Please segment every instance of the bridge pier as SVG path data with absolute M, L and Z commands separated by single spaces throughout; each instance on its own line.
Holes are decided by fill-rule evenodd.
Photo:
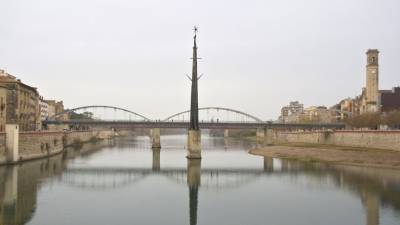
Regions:
M 228 138 L 229 136 L 229 129 L 225 129 L 224 132 L 224 138 Z
M 201 159 L 201 131 L 199 130 L 190 130 L 188 131 L 187 144 L 187 151 L 188 149 L 187 158 L 190 159 Z
M 153 148 L 152 151 L 153 155 L 152 166 L 152 170 L 155 171 L 160 171 L 160 148 Z
M 265 129 L 263 128 L 257 128 L 256 135 L 256 140 L 258 144 L 263 144 L 265 139 Z
M 160 133 L 160 128 L 154 128 L 150 130 L 151 134 L 151 138 L 152 144 L 152 148 L 161 148 Z
M 265 133 L 265 144 L 268 145 L 272 145 L 274 142 L 274 133 L 273 129 L 269 128 L 266 128 Z
M 268 145 L 272 145 L 274 142 L 274 132 L 272 128 L 257 128 L 256 135 L 256 139 L 258 144 Z
M 14 163 L 18 161 L 19 159 L 19 125 L 17 124 L 6 124 L 5 128 L 6 138 L 6 161 L 10 163 Z

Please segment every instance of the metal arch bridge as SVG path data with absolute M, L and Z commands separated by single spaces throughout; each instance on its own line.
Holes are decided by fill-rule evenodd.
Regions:
M 229 108 L 219 107 L 202 107 L 198 109 L 199 113 L 204 112 L 209 112 L 209 110 L 216 110 L 217 112 L 222 111 L 228 113 L 233 113 L 235 114 L 237 120 L 239 115 L 242 117 L 242 121 L 262 122 L 263 122 L 263 120 L 257 117 L 241 111 Z M 180 112 L 172 115 L 163 120 L 164 122 L 171 121 L 186 121 L 184 115 L 190 113 L 190 110 L 185 110 L 187 111 Z M 215 118 L 218 120 L 215 121 L 219 121 L 219 118 Z M 213 119 L 209 120 L 206 121 L 213 121 Z M 190 116 L 185 117 L 188 119 L 189 117 Z M 250 119 L 251 120 L 246 120 L 246 119 Z M 227 121 L 225 120 L 220 120 L 223 121 Z
M 63 115 L 68 114 L 82 110 L 93 109 L 100 109 L 98 108 L 105 109 L 111 109 L 115 111 L 120 111 L 125 112 L 135 117 L 139 117 L 139 118 L 144 121 L 148 121 L 152 120 L 143 115 L 127 109 L 119 107 L 114 106 L 100 105 L 89 105 L 87 106 L 83 106 L 65 110 L 63 112 L 55 114 L 51 119 L 55 119 Z
M 220 112 L 225 113 L 228 118 L 232 118 L 237 120 L 231 120 L 233 121 L 237 121 L 241 119 L 242 122 L 246 121 L 251 122 L 262 122 L 263 120 L 257 117 L 241 111 L 234 109 L 222 107 L 203 107 L 199 108 L 199 112 L 207 112 L 208 115 L 210 111 L 214 111 L 218 114 Z M 58 113 L 49 119 L 54 119 L 66 114 L 71 114 L 72 112 L 76 112 L 82 110 L 97 109 L 101 108 L 104 109 L 111 109 L 117 111 L 121 111 L 133 115 L 143 121 L 152 121 L 148 117 L 130 110 L 123 108 L 114 106 L 100 105 L 91 105 L 87 106 L 84 106 L 68 109 L 60 113 Z M 163 122 L 172 121 L 186 121 L 184 115 L 190 113 L 190 110 L 185 110 L 187 111 L 180 112 L 172 115 L 163 120 Z M 213 121 L 213 118 L 217 119 L 214 121 L 229 121 L 228 120 L 221 118 L 225 115 L 216 115 L 218 116 L 205 121 Z M 114 118 L 113 121 L 118 121 L 119 119 Z M 228 114 L 233 113 L 233 117 Z M 190 116 L 185 117 L 188 119 Z
M 152 120 L 145 116 L 127 109 L 113 106 L 99 105 L 94 105 L 90 106 L 84 106 L 66 110 L 63 112 L 58 114 L 53 118 L 43 121 L 43 125 L 63 125 L 78 126 L 82 125 L 87 126 L 102 126 L 125 129 L 126 128 L 189 128 L 189 121 L 179 120 L 181 115 L 182 116 L 190 112 L 188 111 L 181 112 L 170 116 L 163 120 Z M 217 120 L 214 120 L 215 117 L 205 121 L 200 119 L 200 123 L 199 125 L 201 129 L 246 129 L 267 128 L 290 129 L 340 129 L 344 128 L 344 124 L 321 124 L 309 123 L 303 124 L 295 123 L 291 124 L 285 123 L 279 123 L 265 122 L 254 116 L 237 110 L 220 107 L 204 107 L 199 109 L 202 112 L 215 111 L 219 112 L 220 111 L 234 114 L 238 117 L 245 118 L 244 120 L 236 121 L 220 119 L 216 116 Z M 98 109 L 98 108 L 109 109 L 116 111 L 121 111 L 139 118 L 139 120 L 126 119 L 118 120 L 114 118 L 110 119 L 88 118 L 78 119 L 67 119 L 59 118 L 63 115 L 81 110 Z

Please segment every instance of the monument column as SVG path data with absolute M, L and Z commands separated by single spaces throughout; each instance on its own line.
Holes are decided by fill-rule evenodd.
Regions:
M 197 34 L 197 26 L 194 29 L 195 34 L 194 37 L 193 56 L 192 61 L 192 71 L 191 84 L 192 82 L 191 91 L 191 97 L 190 120 L 190 124 L 188 132 L 187 147 L 188 151 L 187 158 L 190 159 L 201 159 L 201 132 L 199 128 L 198 107 L 198 87 L 197 82 L 198 84 L 197 63 L 197 46 L 196 42 Z

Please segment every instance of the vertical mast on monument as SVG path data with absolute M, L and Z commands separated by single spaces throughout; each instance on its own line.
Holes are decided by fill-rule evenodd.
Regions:
M 197 46 L 196 41 L 198 29 L 195 25 L 194 30 L 194 41 L 192 63 L 192 75 L 191 80 L 192 84 L 191 89 L 191 100 L 190 121 L 190 125 L 189 129 L 192 130 L 199 130 L 199 125 L 198 104 L 198 83 L 197 62 Z

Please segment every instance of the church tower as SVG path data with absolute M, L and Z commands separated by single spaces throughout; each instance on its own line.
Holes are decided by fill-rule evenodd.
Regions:
M 379 51 L 376 49 L 370 49 L 366 52 L 367 56 L 366 77 L 366 108 L 367 112 L 376 112 L 380 111 L 379 90 L 379 70 L 378 57 Z

